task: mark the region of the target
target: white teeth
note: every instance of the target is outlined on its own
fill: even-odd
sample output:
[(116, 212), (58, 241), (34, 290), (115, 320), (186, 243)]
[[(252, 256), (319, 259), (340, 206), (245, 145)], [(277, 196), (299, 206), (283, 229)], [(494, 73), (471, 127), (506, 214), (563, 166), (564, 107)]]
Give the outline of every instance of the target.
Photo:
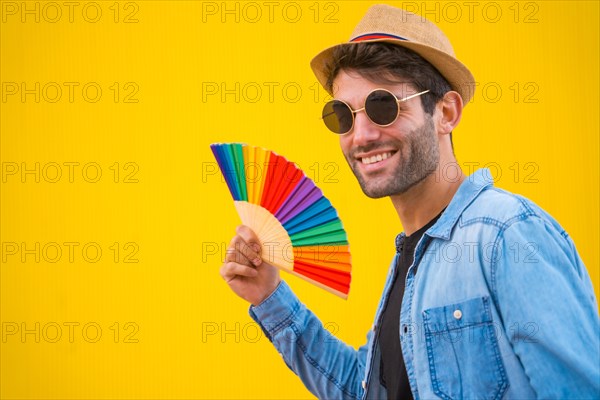
[(384, 160), (392, 156), (392, 152), (387, 152), (370, 157), (366, 157), (362, 158), (362, 163), (367, 165), (370, 164)]

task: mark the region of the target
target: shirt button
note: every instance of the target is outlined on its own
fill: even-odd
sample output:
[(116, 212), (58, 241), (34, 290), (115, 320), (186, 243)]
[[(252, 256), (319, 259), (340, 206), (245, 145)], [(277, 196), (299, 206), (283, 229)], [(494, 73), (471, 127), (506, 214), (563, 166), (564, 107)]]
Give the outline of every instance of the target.
[(366, 383), (364, 380), (360, 383), (362, 384), (362, 388), (365, 389), (366, 389)]
[(462, 318), (462, 314), (461, 310), (458, 309), (453, 312), (453, 314), (454, 318), (458, 320)]

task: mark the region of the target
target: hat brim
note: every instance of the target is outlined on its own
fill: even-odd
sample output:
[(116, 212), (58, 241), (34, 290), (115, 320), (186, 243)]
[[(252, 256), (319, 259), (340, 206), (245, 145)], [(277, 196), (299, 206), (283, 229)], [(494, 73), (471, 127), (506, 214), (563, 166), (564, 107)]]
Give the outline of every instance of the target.
[(321, 85), (327, 90), (327, 66), (332, 58), (333, 50), (342, 46), (351, 46), (361, 43), (367, 43), (382, 42), (394, 44), (411, 50), (418, 54), (435, 67), (451, 86), (453, 90), (459, 93), (465, 106), (470, 101), (473, 95), (475, 84), (474, 77), (467, 67), (455, 58), (435, 48), (419, 43), (389, 38), (382, 38), (365, 41), (355, 42), (349, 42), (336, 45), (323, 50), (312, 59), (310, 64), (313, 71)]

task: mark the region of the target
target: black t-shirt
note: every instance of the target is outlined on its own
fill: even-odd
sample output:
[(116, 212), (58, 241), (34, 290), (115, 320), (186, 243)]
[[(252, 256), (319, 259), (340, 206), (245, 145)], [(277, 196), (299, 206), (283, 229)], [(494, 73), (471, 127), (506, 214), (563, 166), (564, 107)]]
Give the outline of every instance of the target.
[(423, 235), (437, 220), (441, 215), (441, 213), (420, 229), (409, 236), (406, 236), (397, 251), (401, 252), (397, 262), (396, 273), (388, 299), (383, 312), (380, 330), (381, 368), (380, 382), (386, 387), (389, 399), (413, 399), (400, 345), (400, 312), (408, 269), (413, 262), (415, 247)]

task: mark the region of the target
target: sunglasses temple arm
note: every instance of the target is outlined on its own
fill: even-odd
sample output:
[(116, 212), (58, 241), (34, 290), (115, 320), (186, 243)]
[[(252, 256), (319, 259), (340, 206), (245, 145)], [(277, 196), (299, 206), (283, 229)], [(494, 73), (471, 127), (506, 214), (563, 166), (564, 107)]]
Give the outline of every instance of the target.
[(419, 93), (414, 94), (400, 100), (401, 101), (406, 101), (418, 96), (419, 96), (428, 92), (430, 91), (428, 90), (426, 90)]

